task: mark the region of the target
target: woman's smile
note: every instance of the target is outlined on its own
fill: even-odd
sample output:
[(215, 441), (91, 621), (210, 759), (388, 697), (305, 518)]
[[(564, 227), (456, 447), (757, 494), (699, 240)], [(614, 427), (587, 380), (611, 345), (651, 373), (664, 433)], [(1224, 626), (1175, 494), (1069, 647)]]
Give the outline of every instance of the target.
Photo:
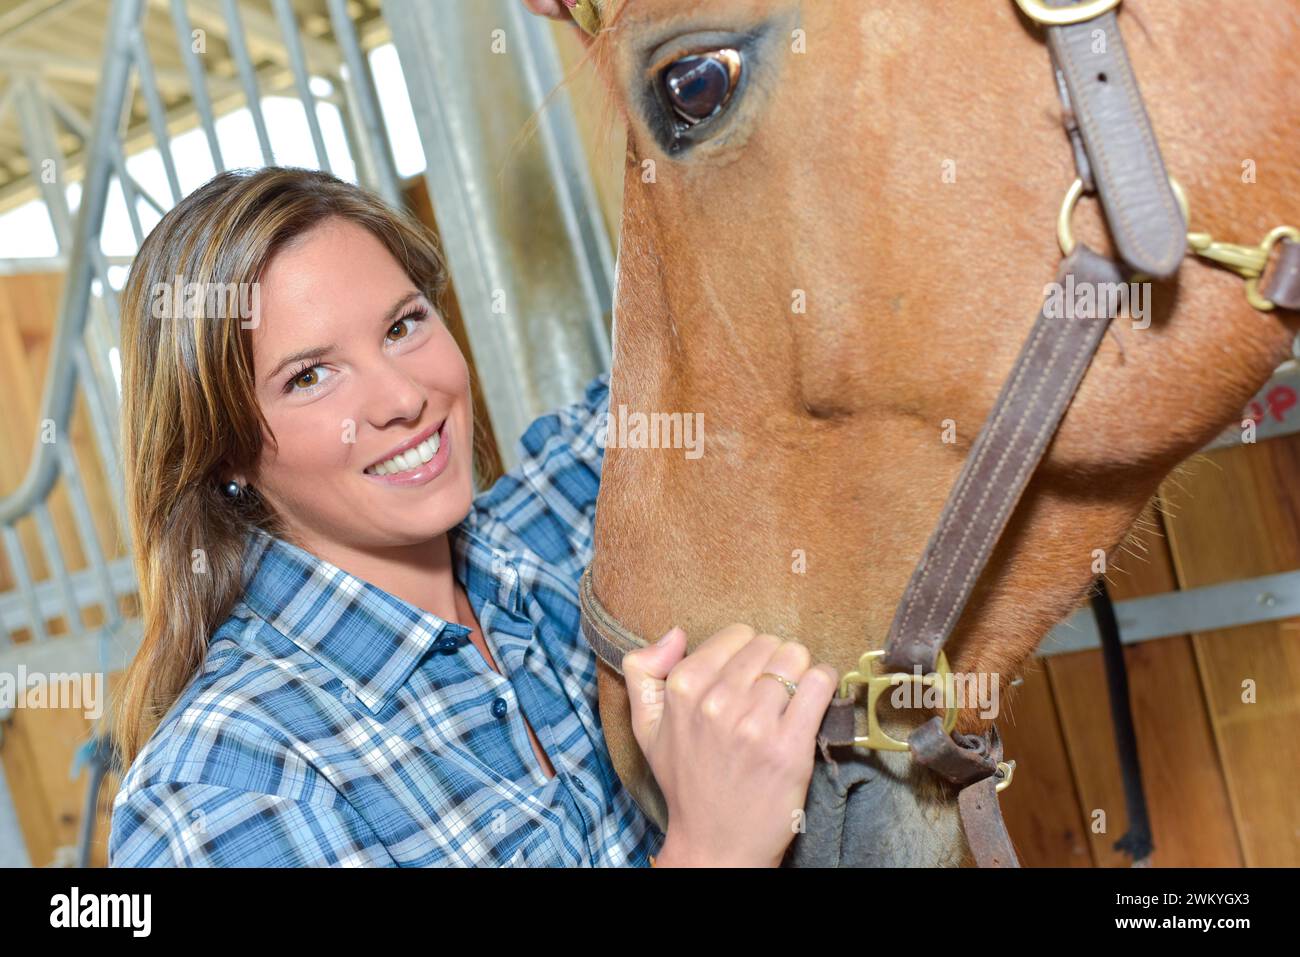
[(451, 445), (447, 428), (449, 420), (444, 419), (442, 423), (398, 447), (384, 459), (367, 467), (363, 472), (367, 478), (393, 486), (406, 487), (423, 485), (431, 481), (444, 471), (450, 457)]

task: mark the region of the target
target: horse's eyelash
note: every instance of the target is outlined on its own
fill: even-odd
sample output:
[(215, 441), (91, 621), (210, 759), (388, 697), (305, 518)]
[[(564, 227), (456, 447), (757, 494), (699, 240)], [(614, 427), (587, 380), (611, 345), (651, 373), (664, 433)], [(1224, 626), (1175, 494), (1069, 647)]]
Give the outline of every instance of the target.
[[(302, 375), (320, 363), (307, 360), (303, 365), (287, 377), (284, 388), (285, 393), (291, 392), (294, 382)], [(393, 326), (409, 319), (425, 321), (428, 317), (423, 309), (417, 307), (390, 323), (385, 332)]]

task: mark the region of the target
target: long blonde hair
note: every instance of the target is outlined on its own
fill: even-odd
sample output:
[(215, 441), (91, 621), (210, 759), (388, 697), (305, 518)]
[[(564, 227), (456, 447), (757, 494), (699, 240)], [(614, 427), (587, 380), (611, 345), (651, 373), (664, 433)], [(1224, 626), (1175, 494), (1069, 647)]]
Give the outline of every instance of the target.
[(128, 506), (143, 621), (143, 640), (114, 698), (113, 739), (124, 768), (132, 762), (201, 665), (211, 633), (225, 620), (241, 591), (244, 538), (253, 526), (284, 538), (285, 530), (270, 505), (250, 490), (233, 502), (219, 488), (232, 472), (252, 470), (260, 456), (266, 424), (255, 394), (251, 324), (230, 308), (206, 316), (215, 299), (173, 296), (187, 305), (180, 313), (155, 308), (161, 291), (195, 282), (198, 288), (239, 289), (258, 281), (275, 252), (329, 217), (342, 217), (364, 227), (385, 245), (421, 292), (441, 311), (447, 273), (434, 236), (423, 225), (364, 190), (318, 170), (274, 167), (222, 172), (171, 209), (147, 237), (133, 263), (122, 297), (122, 430)]

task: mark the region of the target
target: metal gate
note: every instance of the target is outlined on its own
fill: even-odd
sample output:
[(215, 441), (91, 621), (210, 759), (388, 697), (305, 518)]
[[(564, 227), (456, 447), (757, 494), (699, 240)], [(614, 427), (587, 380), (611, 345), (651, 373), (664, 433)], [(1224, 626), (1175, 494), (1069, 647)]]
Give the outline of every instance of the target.
[[(135, 591), (119, 444), (118, 291), (128, 257), (108, 257), (100, 244), (111, 190), (121, 189), (137, 250), (145, 235), (141, 212), (160, 216), (184, 195), (172, 145), (186, 129), (201, 129), (214, 171), (229, 168), (218, 132), (220, 118), (247, 109), (263, 165), (277, 163), (263, 101), (274, 95), (300, 102), (317, 169), (332, 170), (320, 111), (336, 108), (358, 181), (398, 207), (405, 203), (368, 53), (392, 35), (426, 159), (425, 179), (496, 434), (513, 440), (534, 417), (576, 397), (589, 378), (608, 367), (613, 258), (567, 98), (549, 95), (563, 78), (549, 26), (513, 0), (385, 0), (381, 16), (375, 0), (29, 0), (0, 17), (0, 131), (15, 123), (30, 183), (47, 211), (60, 252), (51, 265), (66, 269), (28, 468), (19, 486), (0, 499), (0, 559), (13, 586), (0, 594), (0, 673), (105, 674), (125, 667), (140, 637), (140, 621), (124, 613), (120, 601)], [(64, 14), (103, 19), (103, 47), (99, 66), (24, 48), (22, 39), (57, 26)], [(102, 541), (82, 474), (89, 466), (103, 470), (123, 548)], [(11, 804), (0, 773), (0, 864), (25, 860)], [(156, 148), (165, 172), (167, 196), (145, 187), (128, 171), (129, 156)], [(87, 743), (92, 777), (76, 859), (85, 862), (104, 750)], [(52, 79), (79, 75), (94, 88), (93, 107), (82, 109)], [(76, 540), (60, 539), (50, 507), (53, 495), (66, 496)], [(75, 410), (88, 417), (94, 444), (79, 451), (69, 439)], [(73, 214), (65, 190), (79, 181), (81, 201)], [(521, 143), (514, 134), (533, 119), (537, 134)], [(0, 273), (27, 269), (23, 260), (10, 260)], [(82, 614), (92, 609), (99, 626), (85, 627)], [(503, 441), (502, 460), (513, 465), (513, 450)]]

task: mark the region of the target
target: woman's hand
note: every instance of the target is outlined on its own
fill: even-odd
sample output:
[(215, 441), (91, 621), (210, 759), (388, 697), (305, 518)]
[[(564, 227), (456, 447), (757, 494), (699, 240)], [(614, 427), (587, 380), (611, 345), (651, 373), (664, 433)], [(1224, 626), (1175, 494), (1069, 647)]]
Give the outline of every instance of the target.
[(559, 0), (523, 0), (525, 6), (533, 13), (555, 19), (565, 20), (569, 19), (569, 15), (564, 4)]
[[(797, 829), (797, 812), (803, 808), (813, 767), (817, 729), (837, 686), (837, 675), (827, 664), (810, 667), (811, 657), (806, 647), (735, 623), (714, 634), (687, 657), (685, 632), (675, 627), (657, 643), (624, 655), (623, 667), (630, 700), (633, 732), (665, 797), (670, 821), (658, 866), (778, 866)], [(792, 698), (782, 684), (762, 673), (775, 673), (798, 685)]]

